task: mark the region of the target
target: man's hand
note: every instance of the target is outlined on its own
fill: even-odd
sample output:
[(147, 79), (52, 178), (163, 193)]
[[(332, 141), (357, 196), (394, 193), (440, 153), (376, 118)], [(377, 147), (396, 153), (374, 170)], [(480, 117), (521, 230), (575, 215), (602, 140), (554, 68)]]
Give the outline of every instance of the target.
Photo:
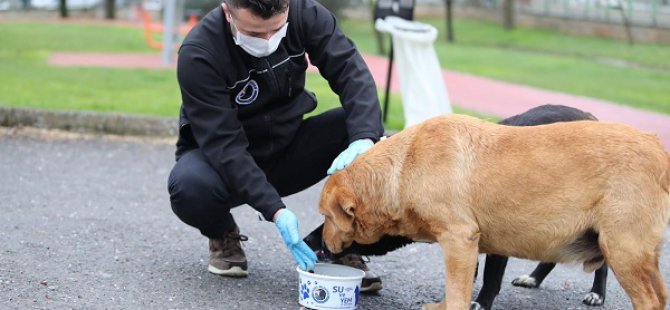
[(330, 175), (338, 171), (343, 169), (349, 165), (355, 158), (361, 154), (366, 151), (374, 145), (373, 141), (369, 139), (360, 139), (353, 142), (349, 145), (347, 149), (340, 153), (337, 157), (333, 162), (331, 166), (327, 171), (327, 174)]
[(298, 220), (295, 214), (288, 209), (281, 209), (275, 213), (273, 220), (293, 257), (302, 270), (313, 270), (318, 257), (308, 245), (299, 237), (298, 226)]

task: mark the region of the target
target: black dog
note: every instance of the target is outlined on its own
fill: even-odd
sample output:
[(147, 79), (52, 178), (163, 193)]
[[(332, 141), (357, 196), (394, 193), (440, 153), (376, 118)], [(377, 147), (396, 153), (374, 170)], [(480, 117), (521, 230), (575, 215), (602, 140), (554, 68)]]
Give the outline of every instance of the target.
[[(531, 126), (561, 122), (583, 120), (589, 120), (598, 121), (595, 117), (589, 113), (570, 107), (559, 105), (544, 105), (529, 110), (521, 114), (510, 117), (499, 122), (499, 124), (513, 126)], [(496, 255), (486, 255), (483, 284), (478, 296), (471, 306), (471, 310), (491, 309), (492, 303), (499, 292), (507, 263), (508, 257)], [(380, 256), (414, 242), (413, 240), (403, 237), (385, 235), (377, 243), (365, 245), (354, 243), (336, 257), (350, 253), (355, 253), (361, 255)], [(604, 304), (607, 273), (607, 267), (605, 264), (596, 271), (592, 289), (590, 293), (584, 298), (583, 303), (592, 306), (599, 306)], [(537, 288), (556, 264), (541, 262), (530, 276), (523, 276), (516, 279), (512, 282), (513, 285), (531, 288)], [(335, 257), (323, 244), (322, 237), (322, 225), (303, 240), (322, 257), (331, 259)]]

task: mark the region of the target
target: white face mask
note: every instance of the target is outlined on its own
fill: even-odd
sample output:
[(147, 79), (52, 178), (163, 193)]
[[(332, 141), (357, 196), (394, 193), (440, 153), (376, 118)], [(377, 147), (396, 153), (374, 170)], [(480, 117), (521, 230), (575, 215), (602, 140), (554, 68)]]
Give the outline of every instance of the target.
[(246, 51), (249, 54), (256, 57), (264, 57), (269, 55), (276, 51), (281, 41), (285, 37), (287, 30), (288, 22), (283, 25), (280, 29), (267, 40), (246, 35), (240, 32), (232, 22), (231, 23), (236, 29), (235, 34), (233, 38), (236, 44)]

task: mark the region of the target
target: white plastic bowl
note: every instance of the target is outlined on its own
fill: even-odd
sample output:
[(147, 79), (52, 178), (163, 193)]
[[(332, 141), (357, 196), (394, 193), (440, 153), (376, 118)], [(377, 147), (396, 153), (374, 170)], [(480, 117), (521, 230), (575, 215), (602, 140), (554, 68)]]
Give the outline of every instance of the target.
[(298, 267), (296, 269), (299, 274), (299, 304), (308, 308), (321, 310), (326, 309), (351, 310), (356, 309), (359, 299), (361, 282), (366, 272), (361, 270), (346, 266), (333, 264), (317, 263), (315, 266), (314, 273), (307, 272), (302, 270)]

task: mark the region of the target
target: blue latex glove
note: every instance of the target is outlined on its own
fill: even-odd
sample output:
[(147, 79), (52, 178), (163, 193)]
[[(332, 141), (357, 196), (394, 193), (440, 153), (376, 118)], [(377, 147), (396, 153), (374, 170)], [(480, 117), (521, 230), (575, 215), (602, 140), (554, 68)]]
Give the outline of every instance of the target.
[(330, 175), (338, 171), (343, 169), (349, 165), (355, 158), (366, 151), (375, 144), (369, 139), (360, 139), (353, 142), (349, 145), (347, 149), (340, 153), (337, 157), (333, 162), (331, 166), (327, 171), (327, 174)]
[(299, 237), (298, 228), (298, 220), (295, 214), (287, 208), (279, 211), (280, 212), (278, 216), (275, 220), (275, 224), (279, 230), (281, 235), (295, 260), (303, 271), (313, 270), (317, 261), (317, 257), (313, 250)]

